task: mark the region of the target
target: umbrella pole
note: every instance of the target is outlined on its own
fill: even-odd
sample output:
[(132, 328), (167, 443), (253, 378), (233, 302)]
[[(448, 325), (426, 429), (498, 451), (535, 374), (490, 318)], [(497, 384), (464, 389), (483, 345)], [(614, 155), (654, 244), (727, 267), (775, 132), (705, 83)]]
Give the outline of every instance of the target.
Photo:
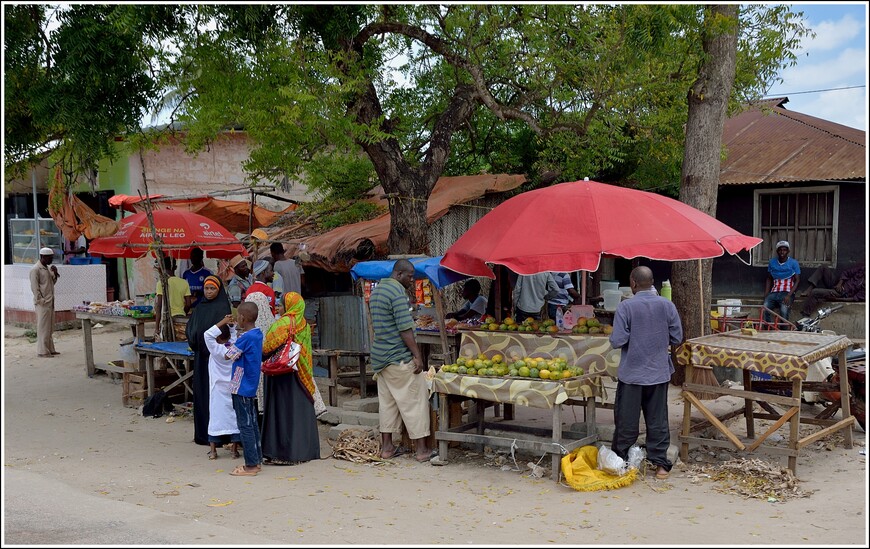
[[(139, 154), (142, 171), (143, 184), (145, 191), (145, 199), (144, 203), (146, 215), (148, 219), (151, 232), (156, 247), (158, 262), (158, 270), (163, 291), (161, 317), (161, 336), (164, 341), (175, 342), (175, 333), (170, 308), (169, 295), (168, 276), (164, 267), (164, 254), (162, 248), (162, 241), (157, 232), (153, 217), (153, 213), (150, 196), (148, 191), (144, 159), (144, 148), (140, 145), (139, 150)], [(140, 199), (143, 198), (140, 191)]]
[(581, 270), (581, 303), (585, 305), (586, 303), (587, 284), (587, 280), (586, 271)]

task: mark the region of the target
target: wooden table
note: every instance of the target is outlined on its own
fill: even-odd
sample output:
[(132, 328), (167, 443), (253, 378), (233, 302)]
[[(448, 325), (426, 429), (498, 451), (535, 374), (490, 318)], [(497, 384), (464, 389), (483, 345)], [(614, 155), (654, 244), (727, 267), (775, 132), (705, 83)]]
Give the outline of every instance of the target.
[(358, 351), (331, 349), (312, 349), (312, 355), (316, 357), (328, 357), (328, 371), (329, 375), (327, 381), (329, 406), (337, 406), (337, 387), (340, 376), (343, 377), (339, 369), (338, 360), (342, 357), (357, 357), (359, 362), (359, 370), (360, 398), (366, 398), (367, 392), (367, 379), (369, 375), (367, 371), (367, 360), (370, 353), (366, 351)]
[[(730, 447), (751, 452), (761, 447), (773, 453), (788, 455), (788, 468), (795, 474), (798, 454), (801, 448), (834, 432), (843, 430), (845, 448), (852, 448), (852, 425), (856, 422), (850, 412), (846, 352), (851, 346), (850, 340), (844, 336), (792, 331), (764, 331), (749, 335), (736, 330), (695, 338), (684, 343), (676, 353), (677, 362), (687, 367), (686, 379), (693, 379), (692, 370), (695, 365), (739, 368), (743, 370), (744, 389), (735, 389), (687, 383), (683, 385), (684, 411), (680, 437), (681, 445), (680, 454), (682, 461), (687, 461), (689, 444), (697, 443), (709, 446)], [(801, 395), (803, 390), (827, 390), (820, 383), (804, 384), (808, 367), (815, 361), (839, 354), (839, 365), (842, 420), (838, 421), (819, 417), (809, 418), (801, 417)], [(774, 424), (747, 447), (735, 434), (703, 404), (696, 393), (708, 393), (737, 396), (744, 399), (744, 409), (736, 415), (744, 415), (748, 438), (755, 439), (755, 418), (775, 420)], [(691, 406), (696, 407), (714, 427), (724, 434), (726, 441), (691, 436)], [(753, 391), (752, 372), (761, 372), (781, 381), (764, 383), (781, 385), (781, 395)], [(762, 444), (766, 439), (786, 423), (789, 424), (788, 448), (781, 448)], [(799, 438), (800, 423), (824, 426), (822, 430), (803, 438)], [(773, 403), (787, 405), (788, 409), (783, 415), (772, 407)], [(756, 413), (753, 408), (756, 401), (768, 414)]]
[[(595, 419), (595, 397), (600, 395), (600, 373), (587, 374), (583, 376), (557, 381), (521, 378), (485, 377), (438, 372), (433, 380), (433, 391), (439, 394), (439, 422), (435, 437), (438, 442), (440, 460), (449, 462), (448, 451), (450, 441), (473, 443), (509, 448), (513, 447), (538, 453), (551, 453), (552, 479), (558, 481), (560, 477), (562, 456), (579, 447), (594, 443), (598, 440)], [(491, 402), (550, 409), (552, 413), (552, 427), (548, 429), (513, 424), (509, 422), (490, 423), (485, 421), (484, 412), (487, 402)], [(562, 430), (562, 406), (567, 405), (583, 404), (586, 408), (584, 433)], [(476, 419), (450, 428), (450, 405), (469, 398), (477, 408)], [(486, 428), (492, 428), (517, 434), (508, 437), (487, 435)], [(549, 437), (550, 441), (533, 440), (524, 435)], [(466, 433), (473, 429), (475, 433)]]
[[(435, 435), (439, 443), (439, 455), (447, 461), (448, 443), (454, 441), (509, 447), (515, 444), (518, 448), (551, 454), (553, 480), (559, 480), (561, 457), (575, 448), (595, 442), (598, 438), (595, 423), (595, 398), (602, 395), (602, 376), (614, 373), (619, 361), (620, 351), (611, 347), (606, 335), (574, 335), (566, 334), (546, 335), (512, 332), (461, 331), (459, 355), (471, 358), (483, 354), (489, 358), (498, 353), (507, 358), (524, 357), (565, 358), (569, 365), (582, 367), (585, 375), (558, 381), (524, 378), (484, 377), (438, 372), (433, 381), (433, 391), (439, 393), (439, 425)], [(514, 404), (552, 410), (552, 429), (546, 429), (521, 426), (512, 424)], [(562, 408), (564, 404), (585, 406), (585, 433), (562, 432)], [(456, 400), (473, 400), (477, 412), (467, 423), (450, 427), (451, 403), (456, 408)], [(485, 423), (483, 411), (488, 402), (504, 404), (504, 421), (497, 424)], [(514, 438), (491, 436), (484, 434), (487, 427), (550, 438), (550, 442), (533, 441), (521, 436)], [(465, 433), (475, 428), (476, 434)]]
[[(148, 318), (137, 318), (125, 316), (106, 315), (102, 314), (82, 312), (76, 312), (76, 318), (82, 321), (84, 344), (84, 349), (86, 364), (86, 372), (89, 377), (93, 377), (96, 369), (94, 361), (92, 329), (94, 323), (119, 323), (128, 325), (134, 327), (137, 341), (143, 341), (145, 337), (145, 322), (155, 322), (154, 317)], [(140, 360), (140, 371), (145, 369), (144, 360)], [(100, 369), (106, 369), (101, 366)]]
[(155, 362), (159, 361), (161, 364), (165, 364), (184, 382), (185, 390), (185, 401), (192, 393), (192, 387), (185, 381), (193, 375), (194, 352), (188, 348), (187, 342), (162, 342), (160, 343), (142, 343), (135, 345), (135, 349), (141, 360), (145, 360), (145, 368), (147, 379), (147, 395), (151, 396), (155, 391), (154, 374), (155, 369), (165, 369), (163, 368), (155, 368)]
[[(438, 331), (415, 330), (415, 340), (420, 348), (423, 360), (424, 368), (428, 368), (428, 360), (432, 353), (433, 347), (438, 350), (436, 353), (442, 352), (442, 340)], [(458, 356), (458, 352), (461, 334), (457, 333), (445, 333), (448, 346), (448, 356), (443, 357), (446, 365), (454, 362)]]

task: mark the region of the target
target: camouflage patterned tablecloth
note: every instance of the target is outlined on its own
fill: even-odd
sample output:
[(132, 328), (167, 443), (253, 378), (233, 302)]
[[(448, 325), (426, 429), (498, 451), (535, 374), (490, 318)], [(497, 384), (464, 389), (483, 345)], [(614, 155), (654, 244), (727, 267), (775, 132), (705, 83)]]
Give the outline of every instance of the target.
[(695, 338), (683, 343), (675, 353), (676, 362), (685, 366), (690, 363), (703, 366), (715, 366), (737, 368), (765, 373), (780, 378), (805, 380), (808, 366), (814, 362), (826, 357), (832, 356), (844, 349), (850, 348), (852, 343), (846, 336), (794, 331), (762, 331), (754, 335), (744, 334), (739, 330)]
[(601, 387), (600, 374), (596, 373), (558, 381), (522, 378), (484, 377), (438, 372), (433, 379), (433, 392), (483, 399), (492, 402), (514, 404), (539, 408), (551, 409), (554, 405), (563, 403), (570, 398), (583, 398), (600, 396)]

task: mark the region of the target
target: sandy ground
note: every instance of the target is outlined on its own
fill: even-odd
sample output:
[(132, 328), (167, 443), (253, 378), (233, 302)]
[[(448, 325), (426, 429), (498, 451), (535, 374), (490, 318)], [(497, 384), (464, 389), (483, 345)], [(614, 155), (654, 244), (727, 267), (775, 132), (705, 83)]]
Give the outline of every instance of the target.
[[(645, 477), (614, 491), (578, 492), (564, 484), (499, 467), (514, 462), (509, 455), (477, 454), (468, 449), (451, 450), (451, 462), (441, 468), (402, 457), (380, 466), (333, 459), (326, 437), (329, 425), (321, 426), (323, 460), (290, 467), (267, 466), (258, 477), (230, 477), (228, 473), (237, 462), (224, 450), (217, 461), (207, 461), (207, 448), (193, 444), (191, 419), (143, 418), (136, 409), (121, 406), (121, 384), (105, 375), (86, 377), (81, 329), (56, 332), (57, 358), (40, 360), (21, 328), (9, 325), (4, 328), (3, 395), (3, 473), (4, 505), (3, 544), (206, 544), (211, 545), (282, 544), (341, 545), (686, 545), (866, 546), (868, 541), (865, 435), (856, 429), (854, 448), (844, 449), (835, 436), (806, 448), (798, 460), (799, 487), (813, 495), (784, 501), (746, 498), (717, 491), (718, 484), (686, 471), (685, 464), (677, 465), (668, 481)], [(117, 343), (129, 335), (128, 329), (111, 325), (94, 331), (97, 362), (116, 359)], [(721, 449), (692, 448), (690, 463), (720, 463), (734, 455)], [(546, 413), (518, 407), (518, 416), (547, 425)], [(671, 401), (671, 424), (675, 434), (683, 408)], [(773, 463), (786, 464), (786, 457), (752, 454)], [(606, 410), (599, 410), (599, 422), (612, 421)], [(520, 466), (541, 456), (520, 456)], [(357, 398), (345, 392), (341, 399)]]

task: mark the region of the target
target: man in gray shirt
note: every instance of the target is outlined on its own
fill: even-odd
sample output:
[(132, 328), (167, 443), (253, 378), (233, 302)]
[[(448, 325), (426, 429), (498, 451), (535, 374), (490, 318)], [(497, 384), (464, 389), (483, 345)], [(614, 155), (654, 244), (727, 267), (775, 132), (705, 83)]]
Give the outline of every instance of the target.
[(304, 271), (300, 265), (293, 259), (285, 259), (285, 252), (283, 244), (274, 241), (270, 246), (270, 252), (274, 262), (273, 266), (273, 270), (278, 273), (281, 277), (283, 285), (282, 293), (296, 292), (303, 296), (302, 289), (304, 282)]
[(558, 292), (559, 288), (550, 272), (544, 272), (531, 275), (519, 275), (513, 291), (513, 297), (515, 312), (515, 320), (519, 323), (529, 317), (539, 320), (541, 319), (541, 310), (545, 302), (545, 297), (549, 294), (554, 294)]
[(616, 309), (610, 343), (614, 349), (621, 349), (617, 389), (614, 405), (614, 418), (615, 428), (611, 449), (623, 459), (627, 459), (628, 450), (638, 439), (640, 413), (643, 412), (646, 426), (646, 446), (647, 460), (657, 466), (656, 478), (666, 479), (673, 464), (667, 459), (667, 450), (670, 444), (668, 417), (668, 384), (674, 371), (668, 346), (681, 344), (683, 335), (681, 320), (673, 303), (654, 292), (652, 271), (646, 266), (635, 267), (630, 276), (630, 286), (634, 295), (632, 299), (622, 301)]

